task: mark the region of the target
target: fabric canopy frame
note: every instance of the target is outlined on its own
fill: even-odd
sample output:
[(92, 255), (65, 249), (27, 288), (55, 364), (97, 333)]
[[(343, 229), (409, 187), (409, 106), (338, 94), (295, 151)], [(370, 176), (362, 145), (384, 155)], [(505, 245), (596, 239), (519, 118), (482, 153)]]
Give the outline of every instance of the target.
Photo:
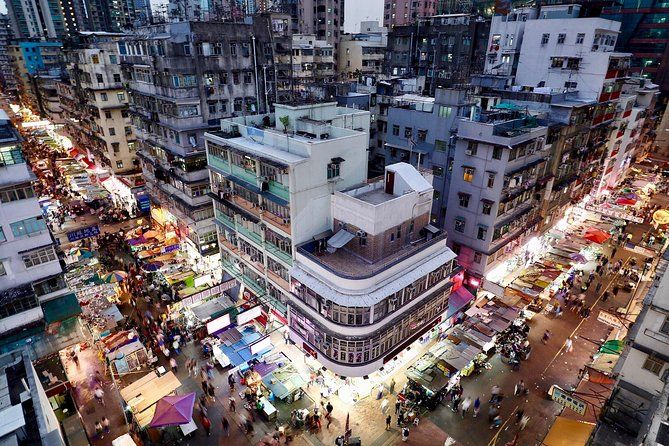
[(149, 425), (154, 428), (186, 424), (192, 420), (193, 408), (195, 403), (196, 395), (195, 391), (188, 394), (172, 396), (166, 396), (160, 399), (156, 404), (154, 415)]

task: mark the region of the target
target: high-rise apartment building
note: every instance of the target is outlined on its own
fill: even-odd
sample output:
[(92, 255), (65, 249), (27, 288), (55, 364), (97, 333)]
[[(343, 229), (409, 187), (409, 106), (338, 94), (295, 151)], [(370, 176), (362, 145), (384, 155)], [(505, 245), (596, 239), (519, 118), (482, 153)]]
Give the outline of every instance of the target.
[(0, 245), (3, 253), (0, 262), (0, 350), (11, 349), (21, 340), (44, 332), (47, 325), (77, 314), (81, 312), (76, 298), (69, 290), (65, 282), (53, 239), (33, 188), (34, 175), (26, 163), (21, 150), (21, 138), (4, 111), (0, 110)]
[(660, 86), (660, 90), (664, 93), (669, 92), (669, 29), (667, 25), (669, 21), (669, 13), (666, 2), (659, 0), (647, 0), (643, 1), (621, 0), (603, 8), (600, 15), (604, 18), (621, 22), (620, 32), (617, 38), (615, 47), (617, 51), (628, 52), (632, 54), (630, 69), (632, 73), (650, 78)]
[(416, 22), (419, 19), (428, 17), (437, 14), (438, 1), (432, 0), (384, 0), (383, 24), (390, 29), (399, 26), (409, 25)]
[(57, 95), (56, 84), (60, 79), (63, 73), (63, 63), (61, 59), (62, 45), (61, 41), (33, 40), (20, 40), (12, 43), (9, 47), (9, 55), (16, 74), (19, 97), (22, 103), (44, 116), (49, 116), (55, 120), (59, 120), (62, 109)]
[(469, 83), (470, 75), (483, 72), (485, 57), (490, 26), (490, 20), (477, 15), (463, 14), (450, 14), (419, 19), (415, 25), (398, 26), (389, 31), (387, 56), (385, 62), (385, 73), (389, 76), (425, 76), (425, 93), (433, 96), (437, 88), (445, 88)]
[(315, 35), (295, 34), (292, 38), (292, 79), (296, 90), (306, 90), (312, 85), (321, 85), (333, 82), (336, 74), (334, 60), (334, 46), (323, 40), (318, 40)]
[(12, 36), (12, 30), (9, 18), (6, 14), (0, 14), (0, 88), (3, 93), (14, 95), (18, 94), (18, 88), (13, 66), (9, 52), (9, 47)]
[(76, 17), (73, 8), (65, 6), (58, 0), (7, 0), (6, 4), (14, 38), (20, 39), (35, 38), (63, 39), (78, 30)]
[(297, 28), (300, 34), (310, 34), (315, 35), (318, 40), (324, 40), (333, 46), (335, 59), (338, 57), (340, 34), (343, 29), (344, 17), (344, 0), (297, 0)]
[(59, 84), (59, 95), (69, 136), (73, 138), (76, 146), (88, 151), (88, 158), (95, 162), (101, 169), (107, 169), (116, 175), (138, 170), (138, 163), (135, 159), (135, 139), (128, 108), (128, 94), (124, 88), (118, 42), (125, 35), (119, 34), (85, 32), (81, 34), (78, 42), (66, 50), (68, 81)]
[(378, 22), (370, 21), (363, 21), (361, 24), (361, 32), (359, 33), (342, 35), (339, 49), (338, 70), (339, 75), (345, 78), (352, 79), (357, 79), (357, 76), (364, 75), (378, 76), (383, 73), (383, 65), (386, 55), (388, 30), (384, 27), (379, 27)]
[(289, 79), (280, 77), (283, 71), (274, 65), (274, 56), (280, 45), (284, 54), (290, 47), (290, 33), (285, 15), (255, 15), (248, 23), (214, 22), (191, 22), (169, 23), (147, 27), (119, 42), (121, 61), (130, 96), (130, 110), (137, 140), (137, 151), (152, 202), (151, 215), (158, 224), (172, 224), (188, 249), (196, 257), (205, 256), (213, 267), (220, 263), (212, 255), (218, 252), (216, 230), (213, 221), (214, 211), (208, 193), (210, 189), (204, 145), (204, 132), (220, 128), (220, 120), (227, 117), (253, 115), (270, 109), (273, 103), (284, 98), (284, 86), (289, 85)]
[(266, 302), (276, 313), (285, 318), (290, 297), (290, 278), (288, 271), (293, 265), (297, 246), (330, 229), (330, 196), (333, 191), (349, 187), (364, 180), (366, 175), (369, 122), (369, 112), (337, 107), (334, 102), (314, 105), (277, 105), (274, 114), (241, 117), (222, 120), (220, 132), (206, 133), (207, 154), (223, 269), (257, 297)]
[(432, 190), (430, 175), (421, 173), (408, 163), (398, 163), (386, 167), (384, 178), (362, 183), (335, 192), (331, 197), (331, 235), (321, 236), (298, 245), (294, 267), (289, 272), (291, 279), (291, 299), (289, 303), (289, 325), (291, 338), (306, 350), (316, 352), (317, 360), (330, 370), (344, 377), (362, 377), (377, 370), (446, 317), (453, 276), (459, 271), (454, 254), (446, 245), (445, 233), (429, 224)]

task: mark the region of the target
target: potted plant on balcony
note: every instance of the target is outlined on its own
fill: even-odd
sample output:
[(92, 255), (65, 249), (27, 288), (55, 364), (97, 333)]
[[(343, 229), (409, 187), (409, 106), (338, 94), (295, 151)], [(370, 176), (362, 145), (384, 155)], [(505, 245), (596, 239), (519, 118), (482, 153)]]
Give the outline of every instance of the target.
[(287, 134), (290, 124), (290, 120), (289, 116), (281, 116), (279, 119), (284, 128), (283, 129), (284, 134)]

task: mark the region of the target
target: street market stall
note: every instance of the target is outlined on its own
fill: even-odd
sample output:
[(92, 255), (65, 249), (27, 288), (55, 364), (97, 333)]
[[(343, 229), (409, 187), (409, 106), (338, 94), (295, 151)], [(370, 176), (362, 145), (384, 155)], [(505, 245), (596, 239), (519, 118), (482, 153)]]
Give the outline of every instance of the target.
[(172, 395), (182, 385), (177, 377), (171, 371), (161, 375), (155, 372), (151, 372), (124, 388), (120, 390), (121, 396), (132, 413), (136, 422), (140, 428), (144, 428), (149, 425), (154, 416), (156, 408), (156, 403), (165, 396)]

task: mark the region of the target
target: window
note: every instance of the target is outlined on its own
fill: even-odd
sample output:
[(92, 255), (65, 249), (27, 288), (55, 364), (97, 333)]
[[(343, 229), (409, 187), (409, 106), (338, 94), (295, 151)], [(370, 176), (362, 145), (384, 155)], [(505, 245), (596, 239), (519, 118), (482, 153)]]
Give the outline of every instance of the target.
[(477, 142), (469, 141), (468, 144), (466, 151), (466, 155), (474, 156), (477, 152), (478, 143)]
[(3, 228), (0, 225), (0, 242), (2, 242), (6, 241), (6, 236), (5, 236)]
[(105, 118), (108, 119), (112, 119), (112, 114), (109, 110), (105, 111)]
[(464, 208), (468, 207), (471, 195), (470, 194), (462, 193), (458, 193), (459, 199), (459, 206)]
[(564, 85), (566, 89), (567, 88), (577, 88), (577, 82), (570, 81), (566, 81)]
[(407, 138), (411, 138), (412, 136), (412, 128), (410, 127), (405, 127), (404, 132), (404, 137)]
[(235, 98), (234, 101), (233, 105), (234, 109), (234, 112), (241, 112), (243, 107), (243, 102), (241, 98)]
[(233, 84), (238, 85), (240, 82), (240, 77), (239, 72), (235, 72), (237, 71), (233, 72)]
[(98, 73), (96, 75), (96, 80), (98, 84), (104, 83), (103, 75)]
[(118, 153), (120, 152), (120, 143), (116, 142), (115, 142), (111, 144), (112, 146), (113, 153), (117, 154)]
[(219, 83), (223, 85), (228, 84), (228, 73), (226, 72), (221, 72), (219, 75)]
[(122, 169), (123, 167), (123, 162), (121, 160), (117, 160), (119, 161), (116, 161), (116, 165), (117, 169)]
[(653, 356), (649, 355), (646, 359), (642, 367), (644, 369), (654, 374), (659, 376), (661, 371), (666, 363), (660, 359)]
[(482, 260), (482, 253), (475, 250), (473, 259), (474, 263), (480, 264)]
[(244, 72), (244, 83), (247, 84), (251, 84), (252, 82), (252, 72), (248, 71), (246, 72)]
[(660, 332), (665, 334), (669, 334), (669, 317), (666, 317), (660, 329)]
[(472, 182), (474, 178), (474, 174), (475, 170), (473, 167), (464, 167), (463, 170), (463, 180), (467, 182)]
[(482, 204), (482, 214), (486, 215), (490, 215), (491, 214), (492, 204), (491, 202), (487, 201), (483, 201)]
[(247, 43), (242, 43), (241, 45), (242, 53), (243, 57), (250, 57), (250, 51), (249, 44)]
[(578, 33), (576, 39), (576, 44), (583, 44), (584, 42), (585, 37), (585, 33)]
[(108, 97), (107, 93), (103, 92), (104, 93), (100, 93), (100, 97), (101, 101), (108, 101)]
[(46, 224), (42, 216), (41, 216), (31, 218), (12, 223), (10, 225), (12, 232), (15, 237), (19, 237), (47, 230)]
[(4, 264), (0, 259), (0, 276), (2, 276), (6, 275), (6, 271), (4, 265)]
[(566, 34), (562, 33), (560, 33), (559, 35), (558, 33), (557, 44), (564, 44), (566, 39)]
[(477, 235), (477, 239), (481, 240), (485, 240), (487, 235), (487, 227), (483, 226), (479, 226), (478, 229)]
[(235, 43), (231, 43), (230, 46), (230, 52), (231, 56), (236, 56), (237, 54), (237, 47)]
[(440, 166), (434, 166), (433, 164), (432, 169), (433, 176), (442, 177), (444, 173), (444, 168)]
[(125, 100), (125, 93), (117, 93), (117, 98), (119, 102), (124, 102)]
[(113, 127), (108, 129), (108, 132), (110, 136), (115, 136), (116, 132), (115, 134), (115, 127), (114, 129)]
[(393, 125), (392, 134), (395, 136), (399, 136), (400, 126), (398, 125)]
[(47, 247), (28, 252), (23, 254), (22, 258), (26, 268), (30, 268), (45, 263), (56, 260), (57, 258), (53, 246), (49, 246)]
[(340, 163), (338, 162), (332, 162), (327, 164), (327, 180), (337, 178), (340, 176)]
[(549, 42), (549, 38), (550, 34), (546, 33), (544, 34), (542, 34), (541, 45), (544, 45), (548, 43)]
[(208, 110), (209, 114), (213, 114), (212, 115), (217, 113), (217, 104), (215, 103), (211, 104), (208, 104)]
[(580, 63), (580, 59), (576, 58), (568, 58), (566, 68), (569, 69), (574, 70), (578, 70), (579, 68)]
[(551, 68), (562, 68), (564, 61), (565, 60), (561, 57), (554, 57), (552, 58), (551, 59)]
[(465, 219), (461, 217), (456, 217), (454, 224), (454, 229), (455, 231), (460, 233), (464, 233), (465, 229)]
[(117, 56), (115, 55), (109, 55), (109, 60), (111, 64), (116, 64), (118, 63)]
[(120, 83), (121, 81), (121, 75), (117, 73), (115, 74), (113, 74), (113, 81), (116, 83)]
[(452, 113), (452, 108), (447, 106), (440, 106), (439, 108), (438, 115), (439, 117), (446, 118), (450, 117)]
[(93, 64), (99, 64), (99, 55), (95, 54), (93, 56), (92, 54), (91, 60)]
[[(32, 198), (35, 196), (33, 188), (30, 184), (23, 184), (21, 185), (13, 186), (12, 188), (4, 189), (0, 190), (0, 202), (5, 203)], [(0, 241), (2, 241), (1, 237)]]
[(448, 146), (446, 141), (440, 140), (435, 140), (434, 146), (434, 150), (443, 152), (446, 151)]
[(418, 141), (425, 142), (426, 140), (427, 134), (427, 130), (423, 130), (419, 129), (417, 132), (417, 135)]
[(186, 43), (183, 45), (184, 55), (190, 56), (191, 54), (191, 47), (190, 43)]

